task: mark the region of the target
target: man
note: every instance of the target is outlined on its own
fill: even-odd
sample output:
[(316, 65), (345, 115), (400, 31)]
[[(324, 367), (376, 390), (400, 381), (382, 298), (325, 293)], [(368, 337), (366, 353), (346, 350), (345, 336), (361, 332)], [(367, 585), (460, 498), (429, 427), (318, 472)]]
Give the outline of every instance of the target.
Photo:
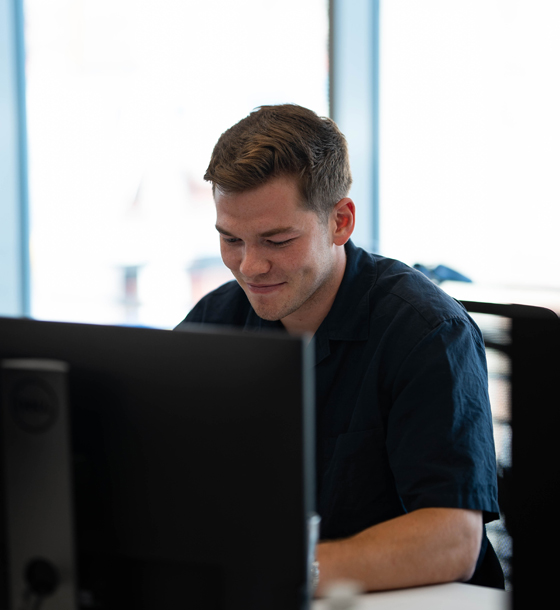
[(355, 225), (355, 204), (348, 196), (351, 176), (345, 139), (333, 122), (297, 105), (261, 107), (220, 136), (204, 179), (212, 182), (223, 261), (236, 278), (200, 300), (183, 322), (222, 324), (254, 330), (279, 329), (290, 333), (314, 335), (316, 355), (317, 439), (317, 507), (322, 520), (317, 556), (320, 568), (319, 595), (334, 580), (348, 578), (360, 581), (368, 591), (451, 581), (464, 581), (501, 586), (499, 565), (485, 534), (484, 523), (497, 517), (496, 471), (483, 342), (479, 331), (462, 307), (416, 271), (399, 262), (364, 252), (349, 241)]

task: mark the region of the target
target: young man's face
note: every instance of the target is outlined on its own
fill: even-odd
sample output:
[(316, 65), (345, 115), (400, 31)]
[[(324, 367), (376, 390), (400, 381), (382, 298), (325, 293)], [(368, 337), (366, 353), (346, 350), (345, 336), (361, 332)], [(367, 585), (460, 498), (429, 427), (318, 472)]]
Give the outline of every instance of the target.
[(295, 180), (290, 177), (278, 177), (259, 187), (242, 193), (225, 194), (216, 189), (215, 200), (217, 215), (216, 227), (220, 234), (221, 252), (224, 263), (232, 272), (258, 315), (266, 320), (282, 320), (289, 330), (290, 322), (296, 322), (298, 328), (314, 325), (327, 303), (329, 309), (341, 281), (340, 264), (341, 251), (332, 241), (333, 222), (322, 222), (317, 214), (302, 207), (301, 198)]

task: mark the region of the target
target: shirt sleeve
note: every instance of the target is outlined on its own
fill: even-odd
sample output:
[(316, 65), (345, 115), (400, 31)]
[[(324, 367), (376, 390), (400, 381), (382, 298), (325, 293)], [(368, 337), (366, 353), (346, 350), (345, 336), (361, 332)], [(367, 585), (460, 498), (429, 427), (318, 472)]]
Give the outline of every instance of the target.
[(404, 358), (394, 382), (392, 406), (388, 417), (387, 440), (388, 455), (398, 492), (407, 511), (429, 507), (449, 507), (482, 510), (486, 522), (498, 518), (496, 459), (493, 436), (484, 345), (477, 327), (467, 319), (455, 318), (443, 322), (423, 336)]

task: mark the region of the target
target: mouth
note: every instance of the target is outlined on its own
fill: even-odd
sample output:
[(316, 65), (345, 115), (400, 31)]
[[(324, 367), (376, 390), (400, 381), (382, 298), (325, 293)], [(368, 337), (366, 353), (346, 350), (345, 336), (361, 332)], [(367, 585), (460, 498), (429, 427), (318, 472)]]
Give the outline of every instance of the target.
[(280, 282), (282, 283), (268, 284), (259, 284), (245, 283), (249, 291), (254, 294), (268, 294), (276, 291), (280, 289), (286, 282)]

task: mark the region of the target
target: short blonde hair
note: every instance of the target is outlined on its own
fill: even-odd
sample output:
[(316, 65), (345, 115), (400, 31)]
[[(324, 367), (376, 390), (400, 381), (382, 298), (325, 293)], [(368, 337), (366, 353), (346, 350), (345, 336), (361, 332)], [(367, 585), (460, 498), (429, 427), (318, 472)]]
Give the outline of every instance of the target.
[(215, 146), (204, 179), (212, 183), (214, 193), (216, 188), (225, 193), (238, 193), (255, 188), (276, 177), (293, 175), (298, 182), (303, 206), (314, 211), (322, 218), (327, 218), (336, 203), (348, 195), (352, 181), (346, 139), (332, 119), (318, 116), (315, 112), (294, 104), (283, 104), (258, 108), (222, 134)]

